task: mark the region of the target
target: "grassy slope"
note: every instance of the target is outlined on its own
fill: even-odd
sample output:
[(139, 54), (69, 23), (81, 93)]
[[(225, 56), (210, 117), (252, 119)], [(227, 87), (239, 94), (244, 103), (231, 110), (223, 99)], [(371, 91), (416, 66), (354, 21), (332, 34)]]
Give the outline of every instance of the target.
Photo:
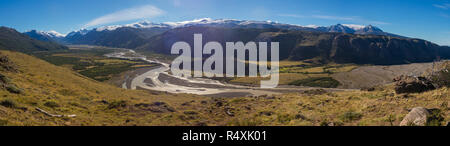
[[(165, 118), (168, 113), (155, 113), (137, 108), (133, 106), (134, 104), (145, 103), (151, 103), (157, 101), (165, 102), (177, 109), (175, 113), (182, 112), (183, 108), (179, 108), (176, 106), (188, 101), (205, 99), (201, 97), (196, 97), (189, 95), (168, 95), (164, 93), (153, 93), (142, 91), (134, 91), (121, 89), (110, 85), (92, 80), (82, 76), (66, 68), (54, 66), (46, 62), (24, 54), (6, 51), (0, 52), (8, 57), (19, 66), (20, 73), (2, 73), (8, 77), (19, 87), (24, 89), (25, 93), (20, 95), (12, 94), (4, 90), (0, 90), (0, 100), (9, 99), (15, 102), (20, 107), (26, 107), (26, 111), (20, 109), (8, 108), (0, 105), (0, 119), (7, 120), (9, 125), (62, 125), (66, 124), (75, 125), (155, 125), (191, 124), (189, 123), (179, 123), (175, 121), (168, 123)], [(77, 118), (51, 118), (35, 111), (35, 106), (56, 114), (76, 114)], [(104, 100), (110, 103), (122, 100), (126, 101), (128, 106), (121, 108), (108, 109), (109, 104), (105, 104), (100, 101)], [(48, 102), (56, 102), (59, 107), (51, 108), (44, 105)], [(125, 123), (128, 119), (130, 123)]]
[[(349, 125), (390, 125), (389, 118), (396, 126), (412, 107), (422, 106), (428, 108), (443, 108), (446, 121), (450, 120), (448, 108), (441, 105), (447, 106), (450, 99), (448, 88), (441, 89), (420, 94), (411, 94), (407, 97), (395, 94), (390, 86), (373, 92), (347, 92), (329, 93), (321, 95), (311, 95), (299, 93), (284, 94), (273, 98), (262, 97), (230, 98), (212, 98), (183, 94), (176, 95), (156, 92), (124, 90), (110, 85), (92, 80), (82, 76), (69, 69), (52, 65), (46, 62), (24, 54), (6, 51), (1, 51), (2, 54), (6, 55), (19, 66), (20, 73), (0, 72), (8, 77), (19, 87), (24, 89), (24, 94), (13, 94), (5, 90), (0, 90), (0, 101), (10, 100), (14, 102), (18, 108), (0, 106), (0, 124), (5, 125), (319, 125), (325, 121)], [(77, 114), (76, 118), (58, 118), (50, 117), (36, 111), (35, 106), (56, 114)], [(134, 106), (138, 104), (151, 104), (158, 101), (166, 103), (175, 112), (169, 112), (165, 106), (143, 107)]]

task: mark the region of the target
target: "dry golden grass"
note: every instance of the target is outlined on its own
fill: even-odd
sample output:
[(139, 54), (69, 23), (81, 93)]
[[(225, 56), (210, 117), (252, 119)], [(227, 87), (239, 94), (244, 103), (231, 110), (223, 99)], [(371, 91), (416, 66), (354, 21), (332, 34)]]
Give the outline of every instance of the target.
[[(408, 96), (395, 94), (391, 87), (386, 87), (373, 92), (363, 92), (359, 91), (327, 93), (320, 95), (311, 95), (300, 93), (292, 93), (280, 95), (273, 98), (264, 97), (222, 98), (214, 98), (185, 94), (170, 94), (158, 92), (138, 90), (127, 90), (103, 83), (84, 77), (69, 69), (52, 65), (46, 62), (24, 54), (6, 51), (1, 51), (1, 54), (6, 55), (18, 66), (20, 73), (4, 72), (0, 73), (10, 78), (12, 83), (23, 89), (24, 93), (20, 94), (14, 94), (4, 90), (0, 90), (0, 102), (13, 103), (14, 106), (0, 105), (0, 124), (5, 125), (126, 125), (238, 125), (246, 126), (257, 125), (319, 125), (326, 122), (332, 122), (336, 125), (383, 125), (398, 124), (411, 108), (419, 106), (430, 108), (439, 108), (443, 110), (446, 122), (450, 120), (448, 106), (450, 99), (448, 88), (444, 88), (420, 94), (409, 94)], [(75, 118), (60, 118), (50, 117), (36, 111), (36, 106), (53, 114), (77, 114)], [(163, 102), (162, 106), (152, 106), (156, 102)], [(352, 115), (357, 118), (345, 118)]]

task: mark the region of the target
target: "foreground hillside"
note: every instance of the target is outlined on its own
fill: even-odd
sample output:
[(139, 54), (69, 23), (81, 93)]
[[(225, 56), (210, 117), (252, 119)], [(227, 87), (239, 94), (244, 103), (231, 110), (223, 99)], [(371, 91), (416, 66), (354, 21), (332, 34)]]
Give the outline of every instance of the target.
[(2, 88), (0, 92), (0, 125), (392, 125), (398, 125), (402, 119), (412, 108), (420, 106), (427, 108), (433, 108), (442, 109), (440, 114), (445, 118), (439, 122), (443, 124), (450, 119), (448, 105), (450, 99), (448, 88), (444, 88), (419, 94), (397, 94), (389, 87), (384, 87), (371, 92), (360, 91), (328, 93), (320, 90), (308, 91), (304, 93), (292, 93), (274, 96), (268, 96), (233, 98), (214, 98), (183, 94), (178, 95), (156, 92), (139, 90), (135, 91), (122, 89), (84, 77), (69, 69), (52, 65), (36, 58), (21, 53), (6, 51), (1, 51), (1, 62)]

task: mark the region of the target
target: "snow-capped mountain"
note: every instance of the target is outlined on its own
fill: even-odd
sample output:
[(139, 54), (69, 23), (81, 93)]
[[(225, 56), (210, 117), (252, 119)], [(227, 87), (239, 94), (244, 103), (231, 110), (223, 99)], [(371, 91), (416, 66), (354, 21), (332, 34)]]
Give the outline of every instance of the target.
[(62, 34), (52, 30), (53, 31), (43, 31), (31, 30), (23, 33), (29, 36), (38, 40), (50, 42), (48, 41), (57, 41), (62, 39), (66, 36)]
[(135, 23), (123, 25), (118, 25), (104, 26), (87, 30), (89, 29), (83, 29), (69, 33), (67, 36), (72, 36), (76, 34), (83, 35), (87, 34), (92, 31), (102, 32), (105, 31), (114, 31), (120, 28), (150, 29), (155, 28), (162, 29), (160, 28), (170, 29), (183, 27), (196, 26), (221, 27), (230, 28), (257, 28), (261, 29), (268, 28), (274, 28), (292, 30), (316, 31), (323, 32), (355, 33), (359, 34), (370, 35), (368, 34), (384, 35), (383, 31), (380, 29), (371, 25), (368, 26), (352, 24), (339, 24), (330, 26), (326, 26), (308, 25), (304, 26), (291, 24), (286, 24), (270, 21), (255, 21), (247, 20), (225, 19), (219, 19), (203, 18), (189, 21), (173, 22), (154, 23), (147, 21), (143, 21)]
[(309, 25), (305, 26), (280, 23), (272, 21), (255, 21), (247, 20), (225, 19), (219, 19), (203, 18), (189, 21), (156, 23), (147, 21), (143, 21), (130, 24), (103, 26), (95, 28), (87, 29), (84, 28), (76, 31), (71, 32), (66, 35), (61, 34), (54, 31), (45, 32), (41, 31), (35, 31), (24, 32), (28, 35), (33, 38), (46, 41), (56, 41), (61, 43), (82, 44), (103, 45), (117, 47), (134, 47), (140, 44), (145, 40), (156, 35), (162, 34), (168, 30), (187, 27), (198, 26), (228, 28), (234, 28), (245, 29), (249, 28), (254, 29), (274, 29), (295, 30), (317, 32), (347, 33), (351, 34), (370, 35), (376, 35), (399, 36), (393, 34), (387, 33), (376, 27), (371, 25), (367, 26), (352, 24), (340, 24), (329, 26), (325, 26)]
[(335, 32), (350, 33), (354, 33), (356, 30), (349, 27), (345, 26), (341, 24), (336, 24), (338, 25), (333, 25), (329, 27), (328, 28), (328, 32)]

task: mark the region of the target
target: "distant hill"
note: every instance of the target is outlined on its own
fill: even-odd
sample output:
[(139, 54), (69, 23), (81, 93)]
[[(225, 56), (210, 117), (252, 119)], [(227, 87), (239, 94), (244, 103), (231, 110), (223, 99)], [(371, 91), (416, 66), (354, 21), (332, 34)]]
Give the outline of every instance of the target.
[(99, 29), (99, 28), (89, 31), (79, 31), (70, 33), (63, 39), (65, 43), (66, 42), (73, 44), (82, 44), (95, 45), (112, 47), (125, 48), (135, 48), (144, 44), (145, 44), (150, 37), (157, 35), (169, 30), (169, 28), (140, 28), (126, 27), (122, 27), (113, 30), (105, 29)]
[(5, 50), (9, 50), (23, 52), (43, 51), (60, 50), (68, 49), (68, 48), (62, 45), (60, 45), (54, 42), (46, 42), (37, 40), (30, 37), (26, 35), (16, 31), (15, 29), (4, 27), (0, 27), (0, 49)]
[(225, 42), (248, 41), (280, 42), (280, 59), (297, 60), (312, 60), (323, 63), (333, 62), (340, 63), (375, 64), (400, 64), (416, 62), (427, 62), (432, 61), (439, 57), (444, 58), (450, 58), (450, 49), (424, 40), (380, 35), (363, 35), (343, 33), (327, 33), (277, 29), (253, 29), (231, 28), (203, 27), (193, 26), (170, 30), (160, 35), (155, 36), (147, 44), (136, 48), (139, 50), (143, 50), (166, 54), (170, 54), (171, 45), (178, 41), (186, 41), (193, 47), (193, 34), (198, 33), (203, 34), (203, 43), (211, 41)]

